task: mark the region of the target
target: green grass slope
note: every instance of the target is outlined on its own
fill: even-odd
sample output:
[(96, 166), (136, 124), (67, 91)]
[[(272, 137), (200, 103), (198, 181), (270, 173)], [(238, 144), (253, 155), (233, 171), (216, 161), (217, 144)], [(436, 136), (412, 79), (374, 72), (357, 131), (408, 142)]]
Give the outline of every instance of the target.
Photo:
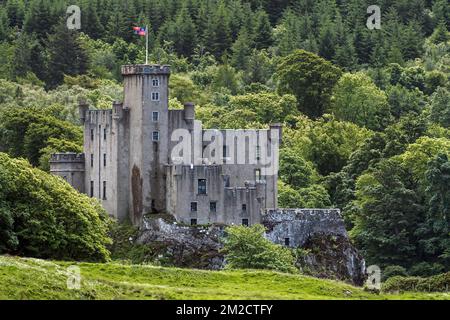
[[(128, 265), (113, 263), (76, 263), (47, 261), (37, 259), (0, 256), (0, 299), (450, 299), (450, 294), (442, 294), (407, 293), (396, 295), (377, 295), (366, 292), (361, 289), (341, 282), (314, 278), (300, 275), (293, 275), (267, 271), (244, 270), (210, 271), (159, 267), (144, 265)], [(67, 266), (76, 265), (81, 269), (81, 288), (77, 290), (69, 290), (67, 286), (68, 273)]]

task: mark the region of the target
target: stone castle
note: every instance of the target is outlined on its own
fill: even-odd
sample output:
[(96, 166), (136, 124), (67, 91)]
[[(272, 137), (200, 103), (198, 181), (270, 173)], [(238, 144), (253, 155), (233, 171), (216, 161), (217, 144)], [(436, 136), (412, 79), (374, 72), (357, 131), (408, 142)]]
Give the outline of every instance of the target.
[(170, 67), (166, 65), (128, 65), (121, 67), (124, 83), (124, 102), (113, 102), (112, 109), (104, 110), (92, 109), (85, 103), (79, 104), (80, 120), (84, 127), (84, 154), (58, 153), (52, 155), (50, 163), (51, 172), (62, 177), (80, 192), (99, 199), (109, 214), (121, 221), (129, 219), (136, 225), (140, 224), (145, 213), (170, 213), (178, 220), (187, 224), (201, 224), (216, 223), (249, 225), (262, 222), (262, 214), (266, 209), (277, 208), (277, 182), (278, 146), (281, 141), (281, 125), (273, 124), (269, 129), (255, 130), (227, 130), (203, 129), (201, 121), (195, 120), (195, 106), (191, 103), (185, 103), (183, 110), (169, 110), (169, 87)]

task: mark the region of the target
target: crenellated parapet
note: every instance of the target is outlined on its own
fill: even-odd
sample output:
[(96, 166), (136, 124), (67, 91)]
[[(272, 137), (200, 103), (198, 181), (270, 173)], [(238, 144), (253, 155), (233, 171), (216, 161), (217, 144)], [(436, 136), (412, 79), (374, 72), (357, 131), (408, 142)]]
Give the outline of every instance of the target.
[(67, 152), (65, 153), (56, 153), (52, 154), (50, 159), (50, 163), (83, 163), (83, 165), (85, 161), (85, 157), (84, 153), (79, 153)]
[(170, 66), (168, 65), (160, 65), (156, 64), (150, 65), (140, 64), (138, 65), (126, 65), (122, 66), (121, 71), (123, 76), (132, 75), (136, 75), (143, 74), (141, 75), (153, 74), (157, 75), (156, 74), (160, 75), (161, 74), (165, 74), (169, 75), (170, 73)]

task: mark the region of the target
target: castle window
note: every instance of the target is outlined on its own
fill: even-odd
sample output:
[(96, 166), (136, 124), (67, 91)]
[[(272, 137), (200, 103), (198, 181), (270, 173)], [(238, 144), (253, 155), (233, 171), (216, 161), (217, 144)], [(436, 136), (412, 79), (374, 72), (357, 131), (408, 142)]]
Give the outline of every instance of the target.
[(94, 129), (91, 129), (90, 131), (90, 135), (91, 141), (94, 141)]
[(191, 212), (197, 212), (197, 202), (191, 202), (190, 208), (191, 206)]
[(225, 144), (223, 147), (223, 156), (224, 158), (227, 157), (227, 147)]
[(210, 212), (216, 212), (217, 208), (217, 204), (214, 200), (214, 202), (210, 202)]
[(152, 114), (152, 121), (154, 122), (158, 122), (159, 120), (159, 112), (155, 111), (153, 111)]
[(95, 154), (91, 153), (90, 158), (90, 164), (92, 168), (94, 165), (94, 155)]
[(261, 179), (261, 169), (255, 169), (255, 179), (256, 181), (260, 181)]
[(105, 127), (103, 132), (104, 136), (104, 140), (108, 139), (107, 138), (107, 130)]
[(153, 131), (152, 134), (152, 140), (155, 141), (159, 141), (159, 131)]
[(197, 225), (197, 219), (191, 219), (191, 225)]
[(290, 246), (290, 238), (285, 238), (285, 246)]
[(151, 96), (152, 101), (159, 101), (159, 93), (157, 92), (153, 92), (152, 91)]
[(94, 197), (94, 181), (90, 181), (90, 197)]
[(152, 79), (152, 86), (154, 87), (158, 87), (159, 85), (159, 80), (155, 78), (156, 79)]
[(247, 219), (242, 219), (242, 225), (244, 226), (248, 226), (249, 224), (249, 220)]
[(107, 182), (105, 181), (103, 181), (103, 200), (107, 200), (106, 193), (106, 186)]
[(256, 146), (256, 160), (260, 160), (261, 154), (260, 155), (261, 151), (261, 147), (260, 146)]
[(242, 204), (242, 212), (246, 212), (247, 210), (247, 205), (246, 204)]
[(206, 195), (207, 193), (206, 183), (206, 179), (198, 179), (198, 194), (201, 194)]
[(107, 156), (105, 152), (103, 155), (103, 164), (106, 168), (107, 162)]

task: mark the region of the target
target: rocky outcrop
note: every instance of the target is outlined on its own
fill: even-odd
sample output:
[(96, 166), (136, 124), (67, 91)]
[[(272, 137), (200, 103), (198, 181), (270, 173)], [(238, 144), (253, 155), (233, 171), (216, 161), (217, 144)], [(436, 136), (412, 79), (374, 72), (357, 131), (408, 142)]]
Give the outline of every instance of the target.
[(222, 246), (220, 239), (224, 233), (224, 226), (215, 225), (194, 227), (185, 225), (159, 217), (155, 218), (151, 216), (144, 216), (139, 235), (136, 242), (140, 244), (146, 244), (150, 246), (160, 262), (173, 266), (206, 269), (219, 269), (223, 268), (224, 262), (224, 257), (219, 251)]
[(298, 253), (297, 264), (305, 273), (319, 277), (337, 279), (347, 281), (357, 285), (362, 285), (366, 277), (365, 272), (365, 261), (349, 240), (340, 211), (336, 209), (278, 209), (276, 210), (268, 210), (263, 216), (263, 224), (267, 230), (266, 237), (273, 242), (295, 248), (299, 248)]
[[(362, 285), (365, 278), (365, 262), (350, 242), (339, 210), (333, 209), (280, 209), (267, 211), (263, 216), (262, 221), (267, 230), (266, 237), (273, 242), (290, 247), (297, 250), (297, 265), (304, 273), (319, 277), (343, 280), (358, 285)], [(166, 218), (156, 217), (149, 215), (143, 219), (137, 243), (150, 246), (158, 261), (168, 265), (183, 267), (206, 269), (220, 269), (224, 267), (225, 263), (224, 257), (220, 250), (222, 246), (220, 238), (225, 236), (225, 225), (194, 226), (188, 226)]]

